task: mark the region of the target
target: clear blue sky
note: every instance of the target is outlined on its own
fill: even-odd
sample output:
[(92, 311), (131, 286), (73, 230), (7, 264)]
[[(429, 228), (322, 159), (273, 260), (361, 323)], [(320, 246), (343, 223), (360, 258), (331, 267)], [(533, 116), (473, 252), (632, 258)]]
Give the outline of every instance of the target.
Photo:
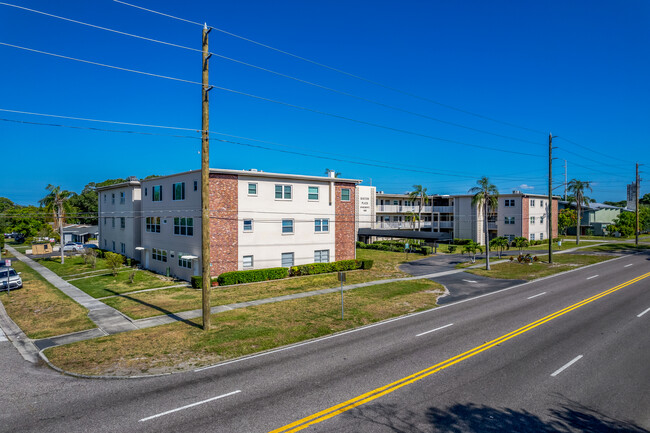
[[(275, 143), (258, 146), (380, 165), (362, 165), (211, 141), (211, 167), (319, 175), (331, 167), (346, 177), (362, 179), (386, 192), (404, 192), (421, 183), (433, 193), (466, 193), (480, 176), (488, 175), (503, 193), (517, 188), (536, 193), (546, 193), (548, 131), (557, 135), (553, 178), (558, 182), (564, 179), (564, 159), (568, 160), (568, 177), (593, 181), (593, 197), (601, 201), (625, 199), (625, 185), (634, 179), (634, 162), (650, 163), (650, 4), (646, 0), (521, 2), (517, 1), (241, 1), (177, 1), (130, 0), (139, 5), (213, 26), (421, 97), (416, 99), (291, 57), (213, 30), (209, 38), (212, 52), (415, 113), (409, 114), (318, 88), (215, 57), (210, 60), (211, 84), (382, 126), (377, 127), (268, 102), (216, 89), (211, 91), (211, 131)], [(0, 45), (0, 108), (86, 118), (200, 129), (200, 86), (89, 65)], [(45, 193), (48, 182), (78, 193), (87, 182), (132, 175), (167, 174), (200, 168), (200, 139), (105, 132), (0, 121), (2, 180), (0, 194), (20, 204), (35, 204)], [(193, 81), (201, 81), (201, 54), (127, 37), (6, 6), (0, 5), (0, 42)], [(201, 27), (138, 10), (109, 0), (81, 1), (7, 0), (12, 3), (72, 19), (190, 47), (201, 47)], [(195, 136), (192, 132), (112, 125), (0, 112), (1, 119)], [(539, 132), (516, 128), (421, 99), (428, 99)], [(430, 137), (507, 150), (502, 152), (436, 140)], [(491, 132), (496, 136), (443, 123), (423, 116)], [(256, 143), (242, 138), (232, 141)]]

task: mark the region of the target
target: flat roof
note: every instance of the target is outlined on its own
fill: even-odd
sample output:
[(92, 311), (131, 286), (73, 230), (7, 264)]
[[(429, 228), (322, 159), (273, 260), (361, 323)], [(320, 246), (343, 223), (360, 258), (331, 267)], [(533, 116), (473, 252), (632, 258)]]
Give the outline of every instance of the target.
[[(265, 177), (276, 178), (325, 182), (331, 182), (329, 181), (360, 184), (363, 180), (343, 178), (333, 178), (326, 176), (312, 176), (308, 175), (275, 173), (262, 171), (241, 170), (221, 169), (210, 168), (209, 170), (211, 174), (227, 174), (250, 177)], [(148, 179), (144, 179), (140, 182), (150, 182), (165, 178), (195, 173), (200, 174), (201, 170), (191, 170), (189, 171)]]
[(116, 184), (109, 185), (95, 188), (97, 191), (101, 191), (106, 190), (119, 188), (133, 186), (140, 186), (140, 181), (126, 181), (128, 182), (123, 182)]

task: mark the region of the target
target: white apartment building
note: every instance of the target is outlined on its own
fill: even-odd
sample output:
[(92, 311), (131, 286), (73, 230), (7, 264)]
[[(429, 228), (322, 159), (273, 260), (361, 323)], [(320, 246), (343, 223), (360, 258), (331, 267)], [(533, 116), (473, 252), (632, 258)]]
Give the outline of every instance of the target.
[[(216, 276), (227, 271), (291, 266), (319, 262), (327, 262), (355, 258), (357, 186), (360, 180), (327, 177), (269, 173), (258, 171), (210, 169), (210, 226), (211, 275)], [(201, 200), (200, 169), (183, 173), (143, 180), (138, 184), (139, 202), (133, 204), (133, 211), (139, 210), (140, 236), (132, 250), (127, 247), (125, 255), (139, 258), (144, 268), (188, 280), (193, 275), (201, 275)], [(101, 188), (99, 200), (111, 200), (112, 194), (122, 191), (116, 186)], [(100, 231), (100, 246), (106, 245), (112, 248), (112, 231), (107, 231), (105, 240)], [(100, 207), (100, 219), (113, 209)]]

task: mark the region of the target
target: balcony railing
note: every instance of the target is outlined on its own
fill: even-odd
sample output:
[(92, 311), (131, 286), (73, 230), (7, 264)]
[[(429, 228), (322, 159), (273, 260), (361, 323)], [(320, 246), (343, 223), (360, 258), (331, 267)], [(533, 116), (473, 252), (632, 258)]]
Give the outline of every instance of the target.
[[(419, 206), (391, 205), (378, 205), (376, 209), (377, 212), (400, 213), (409, 213), (407, 212), (419, 213)], [(431, 213), (433, 207), (429, 206), (422, 206), (422, 213)]]
[(488, 222), (488, 230), (497, 230), (498, 228), (497, 223), (495, 222)]
[(433, 206), (433, 212), (444, 213), (453, 213), (453, 206)]
[[(418, 222), (404, 221), (399, 222), (391, 221), (390, 222), (384, 221), (380, 221), (376, 223), (376, 228), (385, 229), (396, 229), (413, 230), (417, 230), (418, 226)], [(431, 228), (431, 221), (421, 221), (421, 228)]]

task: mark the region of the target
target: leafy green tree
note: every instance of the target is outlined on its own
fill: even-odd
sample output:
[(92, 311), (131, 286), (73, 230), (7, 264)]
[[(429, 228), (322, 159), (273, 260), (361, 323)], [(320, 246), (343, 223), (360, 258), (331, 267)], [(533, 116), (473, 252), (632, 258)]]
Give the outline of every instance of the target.
[(650, 193), (646, 193), (643, 197), (639, 198), (639, 203), (643, 205), (650, 205)]
[(405, 220), (409, 222), (413, 222), (413, 228), (415, 228), (415, 222), (417, 221), (419, 225), (420, 217), (417, 213), (413, 212), (408, 212), (405, 218)]
[[(618, 202), (610, 201), (604, 201), (603, 204), (619, 207), (626, 207), (627, 203), (626, 199), (621, 201), (616, 201)], [(647, 198), (650, 199), (650, 197)]]
[(568, 227), (575, 226), (577, 219), (577, 215), (575, 210), (570, 208), (566, 208), (561, 210), (558, 216), (558, 223), (559, 229), (566, 237)]
[(105, 257), (106, 263), (109, 268), (114, 276), (117, 276), (119, 270), (122, 266), (124, 262), (124, 256), (116, 253), (110, 252), (106, 252)]
[(483, 206), (485, 244), (487, 249), (486, 254), (486, 270), (490, 270), (489, 253), (489, 244), (488, 221), (489, 209), (496, 210), (498, 206), (498, 202), (499, 192), (495, 185), (491, 184), (489, 180), (486, 176), (484, 176), (477, 181), (477, 186), (470, 189), (468, 192), (474, 195), (472, 199), (472, 205), (479, 207)]
[(85, 186), (80, 194), (73, 193), (69, 200), (69, 204), (73, 209), (75, 214), (77, 214), (77, 218), (74, 218), (75, 222), (87, 224), (98, 224), (97, 214), (98, 212), (98, 195), (96, 191), (96, 184), (93, 181)]
[(519, 256), (523, 254), (523, 249), (529, 246), (529, 240), (524, 237), (515, 237), (512, 242), (512, 245), (517, 248), (518, 248), (519, 252)]
[(582, 205), (588, 205), (590, 202), (590, 198), (585, 195), (585, 191), (592, 191), (590, 181), (581, 181), (577, 179), (572, 179), (567, 186), (567, 190), (570, 195), (569, 198), (569, 202), (575, 202), (577, 206), (576, 238), (576, 246), (579, 246), (580, 236), (580, 225), (582, 214)]
[(507, 238), (503, 236), (502, 236), (494, 238), (490, 242), (490, 247), (498, 251), (498, 257), (501, 258), (502, 254), (503, 251), (510, 248), (510, 244)]
[[(634, 235), (636, 228), (636, 217), (635, 212), (622, 212), (618, 217), (614, 219), (613, 223), (607, 227), (608, 232), (612, 233), (617, 232), (626, 237)], [(650, 208), (646, 207), (639, 207), (639, 230), (644, 231), (650, 229)]]
[(425, 188), (421, 185), (413, 185), (414, 190), (409, 193), (409, 198), (414, 201), (418, 199), (418, 231), (421, 231), (422, 209), (427, 203), (429, 198), (427, 194), (427, 188)]
[(45, 208), (49, 212), (53, 212), (55, 231), (58, 227), (61, 237), (60, 241), (61, 263), (64, 263), (63, 238), (62, 230), (65, 219), (65, 213), (70, 212), (71, 207), (68, 201), (72, 193), (65, 190), (61, 190), (61, 186), (56, 186), (49, 184), (46, 188), (49, 192), (44, 198), (39, 201), (39, 204)]
[(479, 244), (477, 242), (471, 241), (470, 242), (463, 246), (463, 254), (468, 252), (468, 255), (471, 255), (471, 263), (475, 263), (476, 259), (476, 255), (477, 251), (482, 253), (483, 251), (483, 247)]

